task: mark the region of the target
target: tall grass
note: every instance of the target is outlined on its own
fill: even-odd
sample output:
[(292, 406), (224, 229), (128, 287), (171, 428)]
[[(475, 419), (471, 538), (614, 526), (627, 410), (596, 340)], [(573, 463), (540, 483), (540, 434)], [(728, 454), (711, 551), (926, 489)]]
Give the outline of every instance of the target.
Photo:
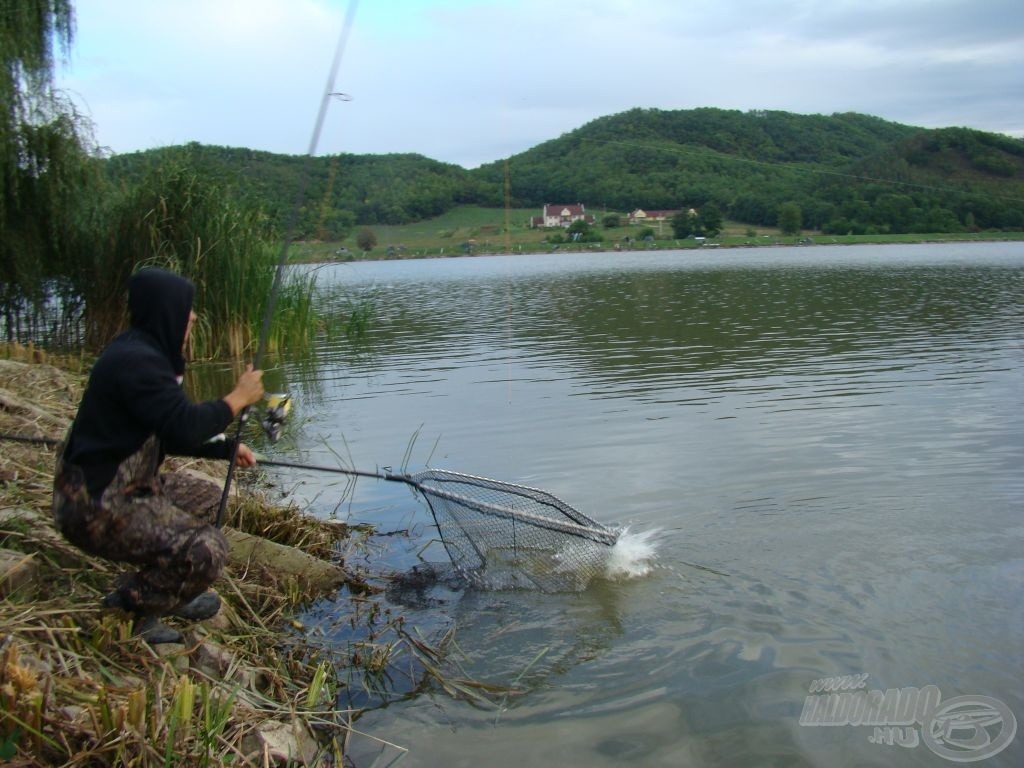
[[(86, 299), (86, 337), (91, 346), (101, 346), (127, 324), (124, 287), (130, 274), (142, 266), (162, 266), (184, 275), (196, 284), (195, 308), (200, 318), (193, 330), (191, 352), (195, 358), (234, 357), (255, 349), (274, 280), (278, 250), (264, 215), (235, 203), (223, 185), (192, 170), (182, 161), (171, 159), (141, 180), (137, 185), (118, 194), (109, 207), (107, 235), (88, 280), (83, 282)], [(314, 271), (289, 270), (281, 283), (268, 338), (267, 349), (300, 352), (308, 348), (318, 325), (313, 306)]]

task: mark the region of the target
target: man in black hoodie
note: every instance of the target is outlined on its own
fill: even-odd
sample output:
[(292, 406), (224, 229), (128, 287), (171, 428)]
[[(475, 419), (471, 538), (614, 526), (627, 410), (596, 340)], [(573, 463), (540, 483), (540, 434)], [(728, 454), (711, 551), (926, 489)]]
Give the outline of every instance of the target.
[[(89, 553), (139, 566), (139, 571), (120, 575), (103, 605), (135, 614), (135, 632), (152, 644), (180, 641), (180, 633), (159, 620), (171, 614), (194, 620), (209, 618), (219, 610), (220, 598), (207, 588), (219, 577), (229, 550), (222, 531), (175, 503), (174, 493), (164, 486), (159, 470), (165, 454), (227, 459), (235, 446), (231, 439), (209, 442), (224, 431), (240, 411), (263, 397), (262, 373), (249, 366), (224, 398), (194, 404), (180, 387), (185, 365), (183, 350), (194, 322), (194, 284), (180, 276), (159, 268), (145, 268), (129, 280), (130, 329), (113, 340), (95, 362), (76, 417), (58, 459), (54, 488), (54, 516), (58, 527), (67, 539)], [(244, 443), (235, 451), (237, 466), (254, 466), (256, 457)]]

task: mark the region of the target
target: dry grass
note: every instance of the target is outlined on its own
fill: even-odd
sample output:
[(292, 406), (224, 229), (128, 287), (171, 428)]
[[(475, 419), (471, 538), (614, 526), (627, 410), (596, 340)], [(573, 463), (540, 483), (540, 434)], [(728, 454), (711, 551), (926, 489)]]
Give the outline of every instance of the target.
[[(345, 623), (358, 630), (343, 648), (310, 634), (294, 618), (317, 597), (306, 582), (257, 560), (233, 561), (216, 585), (224, 604), (217, 617), (184, 630), (185, 644), (151, 647), (131, 635), (131, 617), (99, 607), (119, 566), (84, 554), (57, 534), (50, 517), (54, 458), (52, 445), (2, 440), (0, 452), (0, 764), (7, 766), (198, 766), (341, 765), (358, 711), (338, 707), (341, 689), (354, 681), (368, 691), (400, 678), (407, 692), (431, 687), (485, 708), (496, 708), (494, 697), (508, 698), (514, 691), (469, 680), (442, 652), (450, 638), (431, 643), (406, 631), (403, 617), (386, 609), (370, 594), (380, 590), (361, 575), (341, 568), (350, 601)], [(0, 434), (37, 438), (62, 438), (76, 410), (88, 361), (79, 357), (56, 358), (31, 348), (0, 344)], [(226, 526), (340, 566), (359, 545), (363, 530), (309, 517), (293, 507), (278, 506), (253, 490), (234, 494), (226, 511)], [(223, 478), (224, 463), (168, 460)], [(277, 746), (286, 734), (290, 758)]]
[[(307, 645), (297, 631), (288, 632), (289, 617), (313, 598), (298, 583), (253, 565), (239, 572), (231, 568), (217, 585), (225, 604), (217, 618), (185, 631), (186, 644), (151, 647), (132, 636), (129, 616), (100, 609), (99, 600), (107, 589), (116, 566), (86, 555), (64, 541), (48, 522), (54, 452), (45, 445), (5, 441), (0, 456), (0, 548), (14, 567), (0, 583), (0, 763), (13, 766), (269, 765), (282, 762), (265, 740), (253, 736), (275, 722), (295, 735), (293, 764), (341, 765), (346, 737), (356, 712), (336, 709), (337, 670), (352, 659), (340, 659), (329, 649)], [(74, 414), (82, 384), (81, 376), (47, 364), (36, 351), (6, 349), (0, 357), (26, 356), (37, 364), (23, 365), (0, 359), (0, 433), (37, 437), (61, 436)], [(345, 527), (316, 520), (241, 493), (228, 508), (228, 523), (329, 560), (349, 533)], [(24, 581), (8, 577), (11, 572), (30, 574)]]

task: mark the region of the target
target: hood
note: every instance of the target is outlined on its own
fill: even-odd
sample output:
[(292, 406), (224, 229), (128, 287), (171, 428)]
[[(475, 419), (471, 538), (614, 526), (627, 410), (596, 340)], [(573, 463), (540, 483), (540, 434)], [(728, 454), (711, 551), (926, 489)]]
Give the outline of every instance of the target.
[(130, 278), (128, 287), (130, 319), (132, 328), (144, 331), (156, 340), (160, 348), (172, 363), (177, 374), (183, 374), (185, 365), (182, 349), (189, 316), (192, 306), (195, 290), (193, 283), (180, 275), (160, 268), (149, 267), (139, 271)]

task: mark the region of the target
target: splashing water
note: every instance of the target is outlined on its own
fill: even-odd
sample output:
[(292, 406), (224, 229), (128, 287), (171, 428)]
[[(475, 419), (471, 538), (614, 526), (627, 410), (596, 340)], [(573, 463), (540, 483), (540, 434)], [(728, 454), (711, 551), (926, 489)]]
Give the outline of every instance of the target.
[(608, 556), (605, 575), (611, 580), (633, 578), (645, 576), (652, 570), (652, 562), (655, 556), (656, 546), (654, 540), (659, 532), (658, 528), (638, 533), (631, 533), (627, 526), (622, 531)]
[(480, 553), (484, 564), (470, 574), (471, 582), (478, 587), (491, 590), (537, 589), (550, 593), (583, 591), (597, 575), (610, 580), (623, 580), (645, 576), (653, 570), (656, 546), (655, 540), (662, 530), (656, 529), (632, 534), (625, 526), (612, 547), (586, 539), (572, 539), (555, 552), (542, 548), (531, 548), (516, 544), (512, 546), (493, 546)]

